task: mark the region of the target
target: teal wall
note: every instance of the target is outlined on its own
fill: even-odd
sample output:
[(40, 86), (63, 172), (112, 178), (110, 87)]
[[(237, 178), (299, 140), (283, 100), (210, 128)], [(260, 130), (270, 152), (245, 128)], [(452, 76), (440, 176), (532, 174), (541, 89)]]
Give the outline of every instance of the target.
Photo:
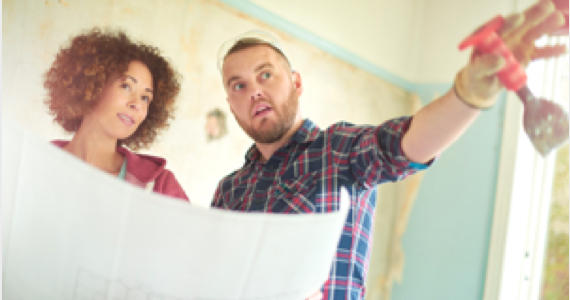
[[(410, 216), (408, 226), (402, 240), (405, 257), (405, 263), (402, 284), (395, 284), (393, 288), (392, 300), (414, 299), (435, 300), (459, 299), (466, 300), (482, 300), (485, 279), (499, 161), (506, 94), (502, 94), (496, 106), (491, 109), (483, 112), (475, 122), (460, 139), (444, 152), (426, 173)], [(416, 91), (422, 98), (425, 105), (435, 92), (442, 94), (451, 88), (451, 84), (440, 84), (418, 85)]]
[[(402, 284), (394, 284), (392, 300), (418, 299), (429, 300), (469, 300), (482, 299), (491, 229), (501, 143), (504, 111), (506, 98), (504, 93), (493, 108), (484, 112), (458, 141), (449, 148), (426, 173), (410, 217), (406, 233), (403, 238), (403, 246), (406, 259)], [(376, 66), (337, 46), (247, 1), (235, 0), (220, 0), (231, 6), (336, 56), (389, 82), (419, 95), (424, 105), (431, 101), (435, 93), (442, 95), (450, 89), (451, 83), (437, 83), (421, 84), (410, 82)]]

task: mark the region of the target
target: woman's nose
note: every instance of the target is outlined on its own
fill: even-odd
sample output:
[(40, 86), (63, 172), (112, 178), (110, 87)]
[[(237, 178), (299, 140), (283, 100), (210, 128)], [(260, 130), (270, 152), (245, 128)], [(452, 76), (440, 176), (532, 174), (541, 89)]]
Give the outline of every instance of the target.
[(128, 107), (132, 109), (138, 110), (140, 107), (139, 101), (137, 101), (137, 99), (134, 95), (130, 100), (128, 104)]

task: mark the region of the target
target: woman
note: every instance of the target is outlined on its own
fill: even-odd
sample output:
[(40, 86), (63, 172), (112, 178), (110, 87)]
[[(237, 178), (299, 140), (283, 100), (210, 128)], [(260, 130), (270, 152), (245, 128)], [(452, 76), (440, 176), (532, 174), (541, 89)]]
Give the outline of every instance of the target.
[(95, 28), (72, 39), (69, 44), (61, 49), (51, 67), (45, 75), (44, 87), (49, 91), (46, 103), (55, 121), (68, 132), (75, 133), (71, 141), (56, 141), (52, 143), (89, 164), (105, 172), (131, 183), (158, 193), (187, 200), (187, 196), (171, 172), (165, 168), (166, 163), (165, 159), (148, 155), (141, 155), (132, 152), (125, 147), (136, 150), (150, 146), (160, 132), (168, 127), (168, 122), (173, 116), (175, 99), (180, 90), (179, 75), (161, 55), (157, 48), (147, 45), (133, 42), (121, 31), (104, 31)]

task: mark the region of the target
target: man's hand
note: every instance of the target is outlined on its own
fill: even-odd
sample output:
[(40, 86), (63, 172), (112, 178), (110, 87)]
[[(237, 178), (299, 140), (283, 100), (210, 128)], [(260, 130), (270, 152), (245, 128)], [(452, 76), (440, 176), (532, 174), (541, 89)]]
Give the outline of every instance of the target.
[(569, 27), (570, 12), (569, 7), (569, 1), (567, 0), (552, 0), (558, 11), (559, 11), (564, 15), (565, 21), (564, 25), (561, 26), (557, 29), (551, 33), (551, 35), (556, 36), (568, 36), (570, 32)]
[[(525, 68), (531, 60), (558, 56), (566, 52), (565, 46), (556, 46), (536, 47), (534, 43), (537, 39), (558, 29), (564, 24), (565, 20), (563, 14), (557, 10), (553, 3), (547, 0), (536, 4), (519, 14), (514, 14), (506, 17), (503, 26), (499, 29), (498, 33), (517, 60)], [(503, 68), (505, 64), (503, 57), (497, 54), (484, 54), (474, 50), (469, 64), (458, 73), (454, 85), (458, 97), (471, 106), (478, 108), (490, 108), (494, 103), (502, 85), (495, 74)]]

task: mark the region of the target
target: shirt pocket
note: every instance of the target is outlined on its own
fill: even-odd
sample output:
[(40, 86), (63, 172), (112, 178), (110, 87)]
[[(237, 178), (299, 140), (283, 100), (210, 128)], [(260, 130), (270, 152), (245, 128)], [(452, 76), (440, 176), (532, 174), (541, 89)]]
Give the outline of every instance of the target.
[(272, 192), (273, 203), (269, 206), (272, 212), (293, 213), (309, 213), (315, 210), (315, 202), (314, 196), (316, 188), (316, 182), (314, 173), (308, 173), (295, 178), (287, 180), (283, 180), (279, 179), (274, 186)]

